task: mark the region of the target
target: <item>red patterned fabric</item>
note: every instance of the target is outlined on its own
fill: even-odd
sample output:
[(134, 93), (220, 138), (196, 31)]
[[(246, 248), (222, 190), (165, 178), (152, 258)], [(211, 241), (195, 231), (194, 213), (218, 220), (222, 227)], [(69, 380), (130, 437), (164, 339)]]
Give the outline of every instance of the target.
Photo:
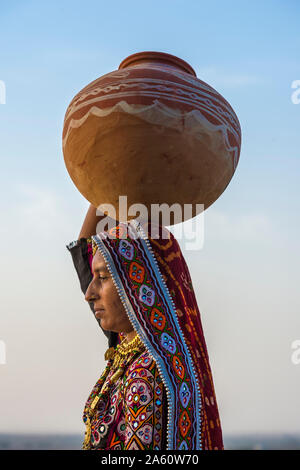
[(180, 249), (179, 245), (173, 235), (170, 240), (151, 240), (151, 244), (159, 264), (160, 269), (177, 308), (177, 312), (180, 324), (197, 370), (200, 381), (200, 387), (202, 399), (202, 431), (203, 449), (223, 449), (223, 444), (221, 426), (214, 387), (212, 374), (209, 362), (209, 358), (201, 322), (200, 314), (195, 296), (189, 271)]
[[(155, 449), (204, 450), (223, 449), (222, 432), (207, 349), (202, 328), (200, 315), (192, 285), (190, 274), (178, 244), (174, 237), (170, 233), (170, 239), (148, 239), (138, 223), (133, 223), (126, 226), (122, 224), (110, 234), (104, 233), (92, 237), (94, 247), (100, 250), (110, 270), (128, 316), (145, 347), (145, 351), (132, 358), (124, 375), (97, 405), (97, 412), (92, 424), (91, 447), (102, 449), (138, 449), (142, 450)], [(110, 378), (110, 366), (112, 362), (108, 361), (108, 366), (94, 388), (86, 404), (86, 410), (103, 385)]]

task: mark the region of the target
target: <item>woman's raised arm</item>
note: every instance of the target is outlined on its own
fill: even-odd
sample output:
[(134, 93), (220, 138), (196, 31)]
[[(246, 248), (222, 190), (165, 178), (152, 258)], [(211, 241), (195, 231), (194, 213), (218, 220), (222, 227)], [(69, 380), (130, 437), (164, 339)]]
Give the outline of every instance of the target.
[(96, 234), (96, 228), (99, 221), (105, 217), (105, 215), (96, 215), (96, 211), (97, 209), (91, 204), (90, 204), (78, 237), (78, 239), (83, 238), (90, 238), (92, 234), (93, 235)]
[[(71, 242), (66, 246), (71, 254), (74, 266), (77, 273), (80, 284), (81, 290), (85, 294), (89, 284), (92, 279), (91, 265), (90, 263), (92, 246), (90, 237), (96, 234), (96, 228), (98, 223), (105, 215), (100, 216), (96, 215), (96, 208), (91, 204), (90, 204), (78, 237), (78, 239)], [(114, 346), (118, 340), (118, 336), (117, 333), (105, 331), (102, 328), (98, 319), (97, 322), (108, 339), (108, 343), (109, 347)], [(90, 308), (94, 314), (93, 302), (89, 302)]]

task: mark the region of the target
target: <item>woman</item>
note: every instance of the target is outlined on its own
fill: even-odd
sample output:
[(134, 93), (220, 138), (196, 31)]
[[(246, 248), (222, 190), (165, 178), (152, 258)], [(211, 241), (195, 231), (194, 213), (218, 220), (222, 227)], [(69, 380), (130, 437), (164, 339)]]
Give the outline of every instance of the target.
[(199, 313), (189, 273), (178, 244), (171, 233), (167, 240), (160, 231), (159, 238), (148, 238), (147, 231), (136, 220), (126, 224), (120, 224), (112, 230), (95, 235), (97, 220), (94, 207), (90, 206), (79, 240), (68, 245), (87, 301), (90, 305), (100, 326), (108, 338), (109, 348), (105, 355), (108, 365), (87, 399), (83, 415), (87, 429), (83, 449), (197, 450), (223, 449), (222, 433), (208, 356)]

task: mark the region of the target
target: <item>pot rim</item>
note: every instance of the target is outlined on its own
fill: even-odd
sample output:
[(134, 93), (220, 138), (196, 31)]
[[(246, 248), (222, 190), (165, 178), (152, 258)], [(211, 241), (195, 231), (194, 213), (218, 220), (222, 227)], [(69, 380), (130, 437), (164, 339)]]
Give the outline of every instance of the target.
[(119, 65), (118, 70), (130, 67), (136, 62), (149, 60), (150, 61), (154, 60), (155, 61), (165, 63), (170, 63), (182, 69), (187, 73), (193, 75), (197, 77), (196, 73), (192, 67), (188, 63), (182, 59), (176, 56), (167, 53), (154, 51), (143, 51), (130, 55), (123, 60)]

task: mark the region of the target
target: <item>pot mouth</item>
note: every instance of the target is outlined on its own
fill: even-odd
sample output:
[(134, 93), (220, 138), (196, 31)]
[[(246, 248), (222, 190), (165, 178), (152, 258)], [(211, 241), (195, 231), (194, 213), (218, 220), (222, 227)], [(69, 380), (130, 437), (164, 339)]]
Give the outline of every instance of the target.
[(125, 58), (120, 64), (118, 70), (123, 69), (129, 67), (133, 65), (142, 65), (142, 63), (149, 62), (165, 64), (176, 66), (183, 70), (183, 71), (196, 77), (197, 76), (194, 70), (187, 62), (180, 58), (176, 56), (166, 53), (162, 52), (150, 51), (142, 51), (144, 52), (139, 52), (131, 55)]

